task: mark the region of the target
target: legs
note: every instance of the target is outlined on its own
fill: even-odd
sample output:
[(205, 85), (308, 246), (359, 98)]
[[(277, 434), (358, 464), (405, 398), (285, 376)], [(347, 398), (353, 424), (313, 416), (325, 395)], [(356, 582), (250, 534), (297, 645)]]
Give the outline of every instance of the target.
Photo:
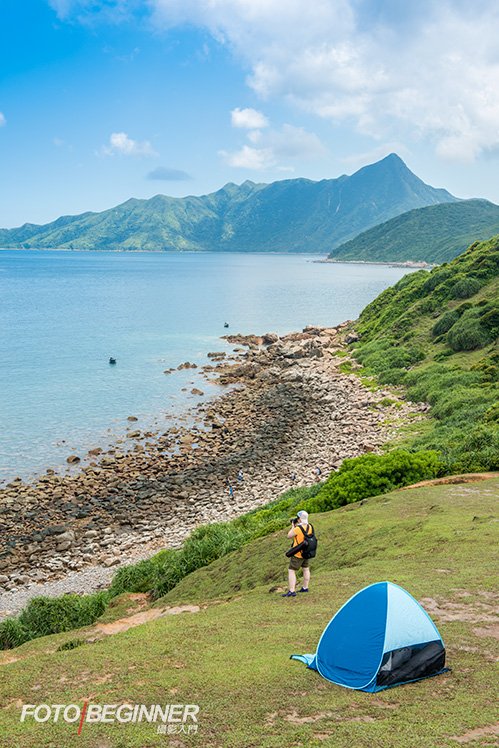
[(288, 571), (288, 590), (291, 592), (295, 592), (296, 582), (296, 573), (293, 569), (289, 568)]
[(310, 578), (310, 569), (308, 566), (303, 568), (303, 588), (307, 589), (309, 588)]

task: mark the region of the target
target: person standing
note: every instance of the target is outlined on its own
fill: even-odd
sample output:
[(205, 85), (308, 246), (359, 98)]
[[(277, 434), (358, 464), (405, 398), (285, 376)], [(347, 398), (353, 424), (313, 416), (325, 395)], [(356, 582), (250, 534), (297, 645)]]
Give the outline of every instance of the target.
[[(301, 568), (303, 572), (303, 584), (298, 593), (309, 593), (310, 575), (309, 558), (303, 558), (303, 551), (297, 551), (297, 553), (290, 557), (290, 561), (288, 569), (288, 591), (281, 596), (284, 597), (296, 597), (296, 572)], [(310, 536), (314, 534), (313, 526), (308, 523), (308, 513), (302, 510), (297, 513), (297, 519), (293, 521), (293, 525), (287, 534), (288, 538), (293, 539), (293, 548), (303, 542), (305, 535)]]

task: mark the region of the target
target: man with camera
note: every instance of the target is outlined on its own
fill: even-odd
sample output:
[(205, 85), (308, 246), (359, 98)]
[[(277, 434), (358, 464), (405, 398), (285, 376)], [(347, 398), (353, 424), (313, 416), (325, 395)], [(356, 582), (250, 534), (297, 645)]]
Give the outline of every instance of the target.
[(310, 576), (309, 559), (315, 555), (317, 543), (313, 526), (308, 523), (308, 513), (302, 510), (298, 512), (296, 517), (291, 520), (292, 527), (287, 534), (288, 538), (293, 539), (293, 544), (290, 550), (286, 554), (290, 559), (288, 570), (288, 591), (281, 596), (286, 597), (296, 597), (296, 572), (301, 568), (303, 571), (303, 583), (299, 593), (307, 593), (309, 590)]

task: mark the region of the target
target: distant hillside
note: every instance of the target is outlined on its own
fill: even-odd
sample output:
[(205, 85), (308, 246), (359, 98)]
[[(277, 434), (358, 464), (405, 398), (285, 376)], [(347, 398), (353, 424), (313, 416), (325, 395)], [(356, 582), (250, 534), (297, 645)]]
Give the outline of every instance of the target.
[(331, 252), (330, 257), (339, 260), (384, 261), (424, 261), (430, 263), (441, 263), (449, 261), (465, 250), (473, 241), (487, 239), (499, 232), (499, 206), (484, 200), (473, 199), (424, 207), (412, 210), (366, 231), (349, 241), (337, 247)]
[(364, 309), (355, 327), (361, 338), (353, 354), (365, 367), (364, 374), (375, 374), (379, 383), (402, 385), (411, 401), (430, 403), (430, 419), (418, 435), (416, 429), (410, 436), (410, 448), (440, 450), (450, 472), (499, 469), (499, 235), (488, 241), (474, 244), (448, 264), (436, 268), (430, 273), (424, 270), (407, 275), (394, 286), (387, 289)]
[(215, 193), (198, 197), (175, 198), (159, 195), (147, 200), (131, 199), (116, 207), (99, 213), (86, 213), (76, 216), (65, 216), (45, 226), (26, 224), (20, 228), (0, 230), (0, 247), (29, 248), (57, 248), (87, 250), (186, 250), (312, 252), (325, 253), (369, 228), (414, 208), (452, 202), (458, 200), (445, 190), (428, 186), (412, 173), (397, 155), (391, 154), (379, 162), (361, 169), (353, 175), (315, 182), (307, 179), (284, 180), (268, 184), (258, 184), (248, 181), (241, 185), (229, 184)]

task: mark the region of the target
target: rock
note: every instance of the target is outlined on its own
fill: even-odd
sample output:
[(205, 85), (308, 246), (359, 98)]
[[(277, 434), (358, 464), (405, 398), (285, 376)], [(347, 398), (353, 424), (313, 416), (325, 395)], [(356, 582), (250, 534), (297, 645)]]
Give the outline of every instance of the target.
[(97, 456), (101, 454), (103, 450), (99, 447), (89, 450), (88, 455), (93, 456)]
[(197, 388), (193, 388), (191, 391), (191, 394), (200, 396), (204, 395), (204, 392), (201, 390)]
[(0, 584), (5, 584), (9, 582), (9, 577), (3, 574), (0, 574)]
[(138, 420), (138, 418), (134, 416), (129, 416), (128, 415), (127, 420), (130, 421), (134, 422)]
[(67, 550), (71, 547), (72, 543), (69, 539), (65, 541), (57, 544), (57, 548), (56, 546), (58, 552), (62, 552)]
[(189, 369), (193, 369), (197, 368), (197, 365), (188, 361), (181, 364), (177, 367), (178, 370)]
[(275, 343), (279, 340), (279, 336), (277, 334), (273, 333), (267, 333), (262, 336), (262, 341), (264, 345), (271, 345)]
[(352, 332), (347, 334), (345, 338), (345, 344), (349, 344), (360, 341), (360, 337), (356, 332)]
[(79, 463), (81, 459), (79, 456), (75, 455), (71, 455), (67, 457), (66, 462), (70, 464), (72, 464)]

